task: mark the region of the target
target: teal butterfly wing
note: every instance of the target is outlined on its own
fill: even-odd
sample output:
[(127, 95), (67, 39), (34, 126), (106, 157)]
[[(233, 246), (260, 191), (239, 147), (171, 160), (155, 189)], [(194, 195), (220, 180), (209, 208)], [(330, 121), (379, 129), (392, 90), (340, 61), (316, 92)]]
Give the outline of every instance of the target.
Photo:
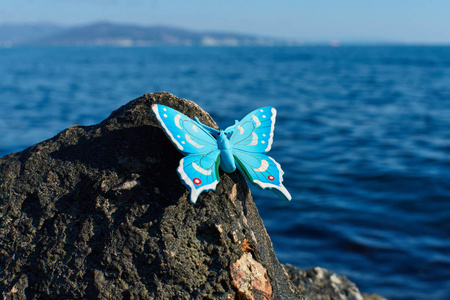
[(190, 202), (195, 203), (199, 195), (204, 191), (215, 190), (216, 187), (219, 181), (219, 170), (218, 172), (220, 161), (219, 157), (220, 153), (220, 150), (212, 150), (211, 152), (204, 154), (192, 154), (181, 159), (177, 171), (184, 184), (190, 191)]
[(218, 170), (220, 162), (220, 150), (218, 150), (216, 139), (198, 123), (181, 113), (164, 105), (152, 104), (152, 111), (159, 122), (163, 130), (170, 140), (180, 152), (187, 156), (181, 159), (177, 171), (183, 183), (190, 190), (190, 202), (195, 203), (199, 195), (205, 191), (214, 190), (220, 180)]
[(255, 110), (250, 113), (239, 122), (225, 131), (227, 134), (231, 135), (230, 140), (233, 148), (236, 149), (248, 152), (263, 153), (270, 151), (273, 142), (273, 138), (276, 114), (276, 109), (273, 107), (267, 106), (269, 107), (263, 107)]
[(272, 158), (263, 153), (270, 151), (273, 141), (276, 113), (276, 109), (272, 107), (262, 107), (250, 113), (240, 121), (230, 128), (228, 134), (231, 135), (230, 139), (233, 155), (237, 163), (238, 168), (245, 174), (252, 184), (256, 185), (259, 189), (270, 189), (283, 199), (289, 200), (293, 199), (282, 183), (284, 173), (279, 164)]
[(242, 173), (244, 173), (251, 183), (261, 189), (268, 189), (272, 191), (281, 198), (287, 200), (291, 200), (292, 198), (290, 194), (282, 183), (284, 173), (279, 164), (272, 158), (264, 154), (247, 152), (237, 149), (233, 149), (232, 151), (238, 167)]
[(212, 135), (201, 126), (202, 124), (195, 121), (178, 111), (166, 106), (158, 104), (152, 104), (152, 111), (161, 125), (162, 129), (171, 141), (183, 155), (197, 153), (208, 153), (217, 148), (217, 141)]

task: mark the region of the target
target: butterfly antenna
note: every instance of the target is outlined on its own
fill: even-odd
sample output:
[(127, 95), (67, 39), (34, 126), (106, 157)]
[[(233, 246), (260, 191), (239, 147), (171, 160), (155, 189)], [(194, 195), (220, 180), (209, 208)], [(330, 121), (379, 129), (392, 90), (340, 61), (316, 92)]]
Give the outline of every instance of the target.
[(237, 120), (235, 120), (235, 124), (231, 126), (228, 127), (224, 130), (227, 135), (232, 134), (236, 129), (238, 125), (239, 121)]
[(219, 130), (212, 128), (206, 125), (202, 124), (198, 118), (199, 117), (194, 117), (194, 119), (198, 124), (201, 127), (208, 132), (214, 136), (218, 136), (219, 134)]

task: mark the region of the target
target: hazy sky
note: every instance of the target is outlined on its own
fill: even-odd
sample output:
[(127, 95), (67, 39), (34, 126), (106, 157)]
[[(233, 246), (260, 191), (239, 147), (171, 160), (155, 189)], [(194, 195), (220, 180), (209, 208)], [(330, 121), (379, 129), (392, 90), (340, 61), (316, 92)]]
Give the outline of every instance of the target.
[(110, 21), (151, 25), (160, 24), (199, 30), (211, 30), (239, 32), (281, 37), (315, 40), (343, 39), (348, 40), (377, 40), (397, 42), (430, 43), (450, 43), (450, 0), (271, 0), (155, 0), (0, 0), (0, 23), (35, 22), (50, 22), (67, 25), (82, 24), (99, 21)]

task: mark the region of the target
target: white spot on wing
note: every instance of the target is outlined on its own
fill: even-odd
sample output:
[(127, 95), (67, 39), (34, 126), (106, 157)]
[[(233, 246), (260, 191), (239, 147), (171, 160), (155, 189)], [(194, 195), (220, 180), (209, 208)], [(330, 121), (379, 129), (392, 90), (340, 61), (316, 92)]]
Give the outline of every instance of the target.
[(262, 124), (261, 123), (256, 115), (254, 115), (253, 114), (252, 119), (255, 123), (256, 127), (258, 127)]
[(164, 117), (167, 118), (167, 114), (163, 114)]
[(211, 175), (212, 171), (213, 170), (207, 170), (199, 166), (194, 162), (193, 161), (192, 165), (196, 171), (200, 172), (202, 174), (207, 175)]
[(244, 130), (244, 128), (243, 127), (239, 125), (238, 128), (240, 132), (241, 136), (243, 134)]
[(175, 125), (180, 129), (182, 129), (182, 126), (181, 128), (179, 121), (180, 123), (181, 114), (177, 114), (174, 118)]
[(252, 142), (248, 145), (251, 146), (257, 145), (258, 141), (258, 137), (256, 133), (254, 132), (252, 132)]
[(269, 164), (266, 160), (262, 160), (261, 163), (260, 167), (253, 170), (258, 172), (262, 172), (266, 171), (269, 166)]
[(270, 150), (273, 142), (274, 130), (276, 115), (276, 109), (272, 107), (271, 111), (272, 115), (270, 119), (271, 121), (271, 127), (270, 134), (267, 147), (266, 146), (265, 152), (271, 151)]
[(187, 134), (185, 134), (185, 137), (187, 141), (188, 142), (192, 145), (197, 148), (202, 148), (206, 145), (201, 145), (192, 140), (190, 136)]
[(192, 129), (196, 132), (198, 132), (198, 127), (194, 124), (192, 127)]

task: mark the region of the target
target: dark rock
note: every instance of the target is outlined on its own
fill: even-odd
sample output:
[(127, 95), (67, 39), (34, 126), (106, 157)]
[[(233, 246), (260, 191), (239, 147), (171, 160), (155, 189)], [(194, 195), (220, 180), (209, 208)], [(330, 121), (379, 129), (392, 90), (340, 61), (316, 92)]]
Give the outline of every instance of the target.
[(102, 123), (92, 126), (72, 126), (53, 138), (35, 145), (21, 152), (0, 158), (0, 289), (4, 299), (73, 299), (77, 298), (98, 299), (301, 299), (300, 293), (291, 282), (276, 257), (245, 180), (239, 172), (228, 174), (221, 172), (221, 180), (215, 191), (201, 194), (195, 206), (189, 202), (189, 193), (179, 180), (176, 170), (181, 156), (168, 140), (154, 119), (151, 109), (152, 103), (161, 103), (174, 108), (191, 117), (197, 116), (204, 124), (217, 127), (210, 116), (195, 104), (167, 93), (144, 95), (115, 111)]
[(287, 263), (284, 267), (291, 281), (295, 284), (306, 299), (317, 300), (387, 300), (380, 296), (372, 294), (362, 294), (354, 283), (349, 280), (344, 276), (338, 275), (328, 270), (318, 267), (311, 269), (304, 270), (288, 264)]

